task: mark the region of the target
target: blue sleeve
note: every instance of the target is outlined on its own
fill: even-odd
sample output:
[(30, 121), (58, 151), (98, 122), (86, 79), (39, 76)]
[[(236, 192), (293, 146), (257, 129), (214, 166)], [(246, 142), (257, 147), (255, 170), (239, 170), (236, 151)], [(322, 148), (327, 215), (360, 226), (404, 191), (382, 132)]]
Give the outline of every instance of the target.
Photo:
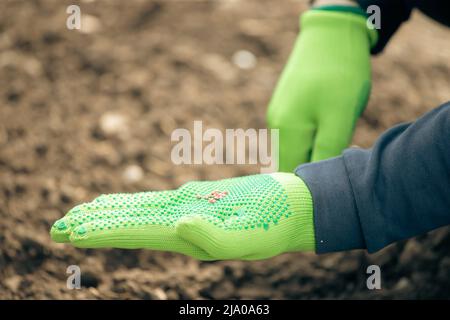
[(296, 174), (304, 180), (312, 194), (314, 206), (314, 220), (316, 239), (316, 253), (323, 253), (363, 248), (372, 253), (396, 241), (422, 234), (442, 226), (450, 224), (450, 101), (420, 118), (412, 124), (402, 124), (392, 128), (386, 132), (378, 139), (373, 148), (368, 150), (356, 148), (347, 149), (342, 156), (319, 162), (301, 165), (296, 170)]
[[(376, 54), (382, 51), (390, 39), (404, 22), (409, 19), (412, 10), (416, 8), (418, 9), (433, 19), (445, 25), (450, 26), (450, 1), (446, 0), (356, 0), (361, 8), (365, 11), (371, 6), (376, 5), (380, 10), (381, 27), (378, 31), (378, 41), (376, 45), (372, 50), (372, 53)], [(371, 15), (372, 11), (367, 14)]]

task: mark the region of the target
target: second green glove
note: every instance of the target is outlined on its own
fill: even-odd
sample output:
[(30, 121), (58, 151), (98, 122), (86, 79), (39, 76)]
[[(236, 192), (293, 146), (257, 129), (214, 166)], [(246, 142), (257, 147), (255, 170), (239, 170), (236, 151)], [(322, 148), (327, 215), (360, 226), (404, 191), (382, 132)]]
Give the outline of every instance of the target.
[(278, 83), (269, 106), (267, 114), (268, 127), (280, 129), (280, 160), (279, 165), (280, 171), (290, 172), (301, 163), (320, 160), (339, 155), (351, 140), (356, 121), (367, 103), (371, 82), (370, 50), (371, 44), (375, 43), (377, 35), (376, 30), (367, 29), (364, 12), (356, 13), (355, 7), (343, 7), (338, 11), (334, 10), (316, 9), (304, 13), (301, 18), (301, 31), (291, 55)]

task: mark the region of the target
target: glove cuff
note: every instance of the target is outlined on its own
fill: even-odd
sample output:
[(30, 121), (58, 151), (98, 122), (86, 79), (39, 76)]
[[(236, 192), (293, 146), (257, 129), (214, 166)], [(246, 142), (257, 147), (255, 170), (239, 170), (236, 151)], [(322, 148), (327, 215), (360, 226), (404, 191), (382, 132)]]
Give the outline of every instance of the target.
[(377, 30), (368, 26), (366, 13), (360, 7), (344, 6), (323, 6), (321, 7), (313, 8), (303, 14), (300, 19), (300, 26), (303, 31), (307, 30), (316, 26), (325, 27), (329, 26), (335, 30), (339, 30), (339, 28), (344, 28), (348, 29), (349, 27), (363, 31), (368, 40), (369, 49), (375, 46), (378, 40), (378, 34)]
[(366, 18), (367, 16), (363, 9), (356, 4), (355, 6), (337, 5), (324, 5), (316, 7), (314, 7), (310, 10), (334, 11), (332, 12), (347, 12), (356, 14)]
[(299, 177), (292, 173), (286, 173), (279, 172), (269, 174), (282, 185), (287, 195), (287, 202), (291, 211), (294, 213), (297, 220), (296, 224), (298, 227), (298, 231), (296, 239), (291, 243), (289, 244), (290, 250), (288, 251), (311, 251), (315, 250), (315, 239), (313, 217), (313, 205), (311, 193), (305, 183)]

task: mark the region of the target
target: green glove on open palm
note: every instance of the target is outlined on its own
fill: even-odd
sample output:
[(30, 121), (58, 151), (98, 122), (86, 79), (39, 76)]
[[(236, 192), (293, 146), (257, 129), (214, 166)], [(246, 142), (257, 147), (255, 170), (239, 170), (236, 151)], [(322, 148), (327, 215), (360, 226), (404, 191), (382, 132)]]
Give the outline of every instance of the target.
[(309, 250), (313, 250), (315, 246), (311, 195), (302, 180), (293, 174), (283, 173), (274, 173), (235, 178), (209, 182), (190, 182), (175, 190), (169, 191), (103, 195), (88, 203), (77, 206), (68, 212), (65, 217), (55, 222), (51, 230), (52, 239), (58, 242), (69, 242), (76, 247), (89, 248), (109, 247), (134, 249), (141, 248), (178, 252), (204, 260), (231, 259), (240, 259), (251, 260), (268, 258), (284, 252)]
[(367, 103), (371, 82), (370, 47), (376, 40), (376, 31), (367, 28), (364, 13), (360, 14), (354, 12), (358, 8), (348, 7), (351, 12), (335, 11), (315, 9), (304, 13), (301, 18), (301, 31), (294, 48), (277, 85), (269, 106), (267, 115), (268, 127), (280, 129), (279, 166), (280, 171), (290, 172), (301, 163), (320, 160), (339, 155), (351, 140), (356, 121)]

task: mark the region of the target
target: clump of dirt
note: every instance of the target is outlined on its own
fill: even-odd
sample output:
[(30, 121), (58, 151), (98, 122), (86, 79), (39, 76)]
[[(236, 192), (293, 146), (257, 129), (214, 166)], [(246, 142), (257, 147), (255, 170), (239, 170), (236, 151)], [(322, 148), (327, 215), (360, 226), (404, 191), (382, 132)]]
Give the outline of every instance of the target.
[[(319, 256), (304, 253), (288, 254), (264, 261), (200, 262), (181, 255), (143, 250), (82, 250), (51, 242), (48, 233), (51, 224), (73, 206), (104, 193), (169, 189), (193, 179), (216, 179), (258, 172), (254, 166), (174, 166), (170, 160), (170, 134), (176, 128), (192, 128), (194, 120), (203, 120), (205, 125), (217, 128), (264, 128), (266, 105), (298, 32), (298, 14), (307, 7), (301, 2), (286, 1), (120, 2), (81, 2), (83, 32), (66, 29), (66, 3), (59, 1), (1, 1), (0, 9), (0, 299), (117, 298), (164, 299), (193, 298), (219, 299), (238, 298), (282, 299), (313, 298), (447, 298), (450, 291), (450, 233), (448, 228), (393, 245), (372, 256), (360, 251)], [(448, 99), (450, 95), (449, 31), (416, 14), (394, 38), (384, 54), (374, 59), (373, 90), (369, 105), (358, 125), (354, 143), (364, 147), (369, 147), (381, 132), (399, 122), (412, 120)], [(372, 264), (381, 265), (383, 290), (369, 291), (366, 286), (366, 267)], [(79, 265), (82, 271), (82, 290), (66, 289), (68, 265)], [(235, 61), (243, 49), (251, 63)]]

